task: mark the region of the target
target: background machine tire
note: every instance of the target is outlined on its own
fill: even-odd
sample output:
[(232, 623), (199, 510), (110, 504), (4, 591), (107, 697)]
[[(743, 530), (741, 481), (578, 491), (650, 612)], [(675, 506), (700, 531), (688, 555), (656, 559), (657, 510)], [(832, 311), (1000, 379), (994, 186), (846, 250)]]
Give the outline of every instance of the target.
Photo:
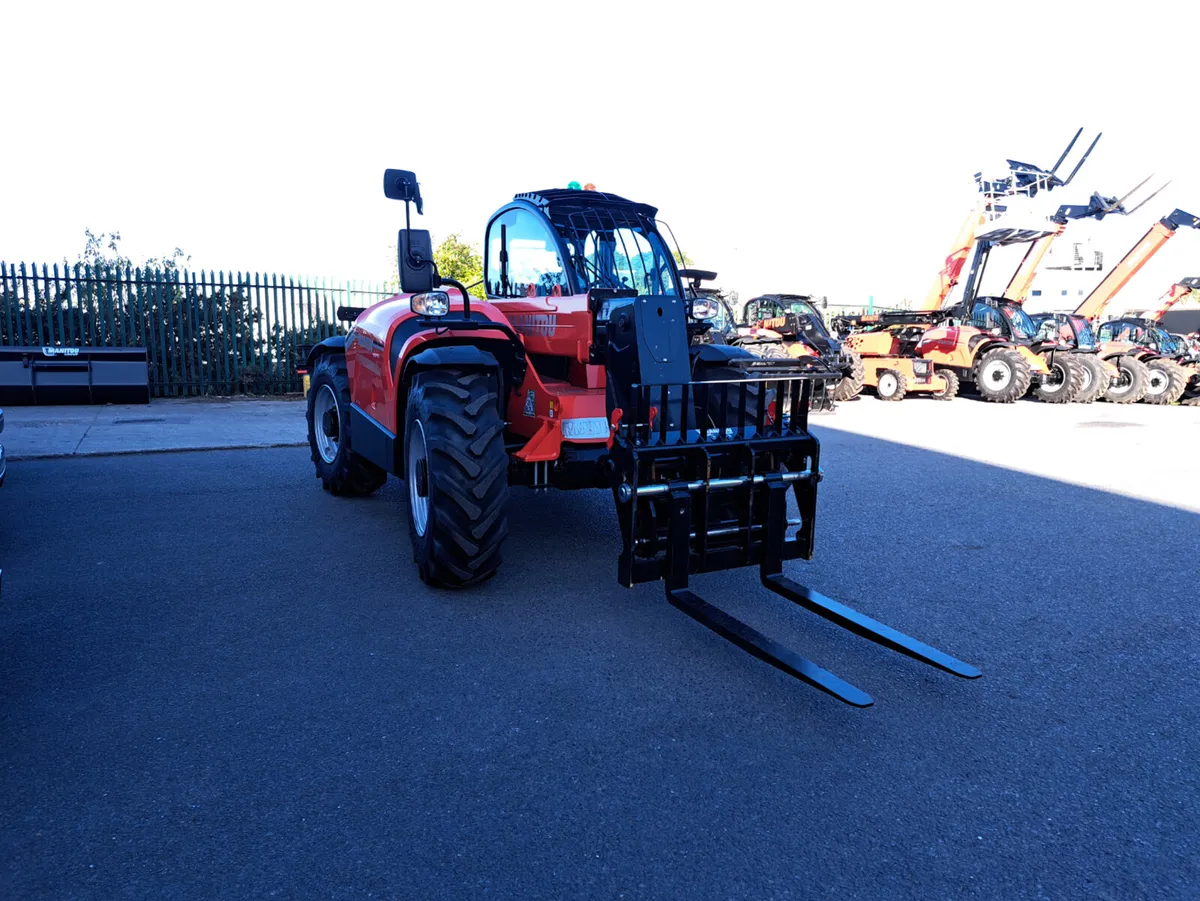
[(948, 369), (939, 369), (935, 371), (935, 376), (940, 376), (946, 381), (946, 388), (941, 390), (932, 392), (931, 396), (935, 399), (947, 401), (952, 400), (957, 396), (960, 389), (960, 379), (955, 371)]
[(1073, 402), (1079, 395), (1088, 381), (1081, 364), (1074, 355), (1060, 352), (1043, 354), (1043, 358), (1050, 370), (1035, 390), (1036, 396), (1045, 403), (1065, 404)]
[(833, 400), (837, 402), (848, 401), (857, 396), (863, 388), (865, 377), (865, 369), (862, 357), (855, 352), (845, 348), (844, 352), (853, 360), (850, 372), (839, 381), (833, 392)]
[(1183, 395), (1188, 383), (1190, 373), (1171, 360), (1162, 358), (1150, 361), (1147, 365), (1147, 391), (1143, 399), (1147, 403), (1158, 405), (1167, 405), (1177, 402)]
[(903, 374), (898, 371), (890, 369), (883, 369), (878, 372), (877, 379), (876, 392), (879, 399), (885, 401), (899, 401), (904, 399), (907, 389), (907, 385)]
[(1075, 403), (1090, 404), (1103, 397), (1107, 389), (1110, 379), (1107, 368), (1095, 353), (1084, 353), (1078, 355), (1081, 371), (1084, 376), (1083, 387), (1075, 399)]
[(988, 351), (980, 358), (975, 370), (975, 385), (985, 401), (997, 403), (1013, 403), (1027, 393), (1032, 382), (1032, 373), (1029, 366), (1017, 351), (1007, 347), (999, 347)]
[(1147, 392), (1148, 371), (1145, 364), (1133, 357), (1127, 355), (1116, 358), (1113, 362), (1117, 365), (1121, 372), (1120, 379), (1106, 389), (1105, 398), (1110, 403), (1124, 404), (1134, 403), (1142, 399)]

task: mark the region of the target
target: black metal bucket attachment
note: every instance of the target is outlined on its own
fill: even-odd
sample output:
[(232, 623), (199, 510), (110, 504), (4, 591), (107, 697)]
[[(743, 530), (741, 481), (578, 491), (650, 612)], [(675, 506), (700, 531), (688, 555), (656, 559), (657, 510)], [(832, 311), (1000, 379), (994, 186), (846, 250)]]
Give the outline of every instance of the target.
[(0, 349), (0, 404), (19, 405), (134, 403), (144, 404), (150, 401), (149, 377), (146, 348), (6, 347)]
[[(757, 564), (764, 587), (858, 635), (954, 675), (973, 680), (981, 671), (783, 576), (784, 560), (812, 557), (817, 485), (821, 478), (819, 443), (806, 426), (815, 383), (838, 378), (841, 374), (815, 359), (790, 361), (760, 360), (741, 367), (737, 377), (672, 385), (634, 385), (625, 398), (631, 409), (620, 409), (612, 447), (616, 500), (623, 541), (618, 578), (625, 585), (663, 579), (670, 603), (706, 627), (776, 668), (854, 706), (870, 706), (872, 697), (700, 598), (689, 586), (690, 575)], [(799, 516), (788, 518), (789, 488)]]

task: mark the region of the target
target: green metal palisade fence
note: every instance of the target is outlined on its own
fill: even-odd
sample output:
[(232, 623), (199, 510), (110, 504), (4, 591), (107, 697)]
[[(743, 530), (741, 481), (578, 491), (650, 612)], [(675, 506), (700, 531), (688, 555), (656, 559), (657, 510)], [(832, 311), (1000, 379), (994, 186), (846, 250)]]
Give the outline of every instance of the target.
[(0, 346), (146, 347), (149, 358), (151, 392), (155, 396), (278, 394), (301, 391), (301, 379), (295, 372), (301, 348), (345, 331), (334, 315), (339, 306), (367, 307), (395, 293), (382, 284), (302, 279), (267, 274), (73, 266), (0, 263)]

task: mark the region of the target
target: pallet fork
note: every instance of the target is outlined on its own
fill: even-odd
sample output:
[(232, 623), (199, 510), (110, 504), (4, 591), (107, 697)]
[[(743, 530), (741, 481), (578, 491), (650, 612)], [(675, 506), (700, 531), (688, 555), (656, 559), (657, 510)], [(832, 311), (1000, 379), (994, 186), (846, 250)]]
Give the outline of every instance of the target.
[[(669, 540), (670, 574), (666, 581), (666, 596), (671, 604), (717, 634), (770, 665), (852, 706), (868, 707), (874, 700), (865, 692), (704, 600), (689, 587), (686, 566), (677, 563), (686, 556), (690, 520), (690, 491), (672, 492), (672, 522)], [(848, 631), (956, 676), (972, 680), (982, 675), (978, 669), (896, 630), (797, 582), (783, 574), (782, 544), (787, 524), (786, 513), (788, 484), (780, 479), (769, 479), (766, 484), (768, 513), (765, 556), (760, 566), (760, 578), (764, 587)]]
[[(841, 376), (820, 359), (724, 361), (719, 379), (689, 380), (688, 369), (668, 365), (681, 349), (669, 350), (668, 322), (637, 310), (612, 331), (625, 337), (610, 348), (610, 384), (631, 386), (614, 399), (624, 405), (610, 412), (614, 427), (612, 454), (615, 495), (624, 544), (619, 561), (619, 581), (625, 585), (663, 579), (668, 601), (697, 622), (768, 664), (848, 704), (861, 708), (873, 704), (871, 696), (701, 598), (689, 585), (689, 575), (757, 564), (762, 586), (844, 629), (953, 675), (972, 680), (982, 675), (978, 669), (893, 629), (784, 575), (784, 560), (812, 557), (817, 485), (821, 478), (819, 442), (807, 429), (807, 414), (815, 382)], [(792, 489), (800, 519), (788, 519), (788, 489)], [(701, 422), (700, 411), (719, 411)]]

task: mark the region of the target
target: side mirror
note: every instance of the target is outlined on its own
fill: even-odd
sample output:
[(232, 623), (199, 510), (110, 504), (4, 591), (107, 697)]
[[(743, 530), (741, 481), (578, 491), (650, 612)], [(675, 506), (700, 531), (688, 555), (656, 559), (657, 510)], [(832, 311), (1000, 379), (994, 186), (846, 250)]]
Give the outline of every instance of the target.
[(402, 293), (417, 294), (429, 292), (435, 288), (435, 267), (432, 257), (432, 244), (430, 232), (426, 230), (405, 229), (398, 231), (398, 265)]
[(418, 214), (423, 214), (423, 203), (420, 193), (420, 187), (414, 172), (405, 170), (387, 169), (384, 176), (384, 190), (386, 198), (415, 203)]

